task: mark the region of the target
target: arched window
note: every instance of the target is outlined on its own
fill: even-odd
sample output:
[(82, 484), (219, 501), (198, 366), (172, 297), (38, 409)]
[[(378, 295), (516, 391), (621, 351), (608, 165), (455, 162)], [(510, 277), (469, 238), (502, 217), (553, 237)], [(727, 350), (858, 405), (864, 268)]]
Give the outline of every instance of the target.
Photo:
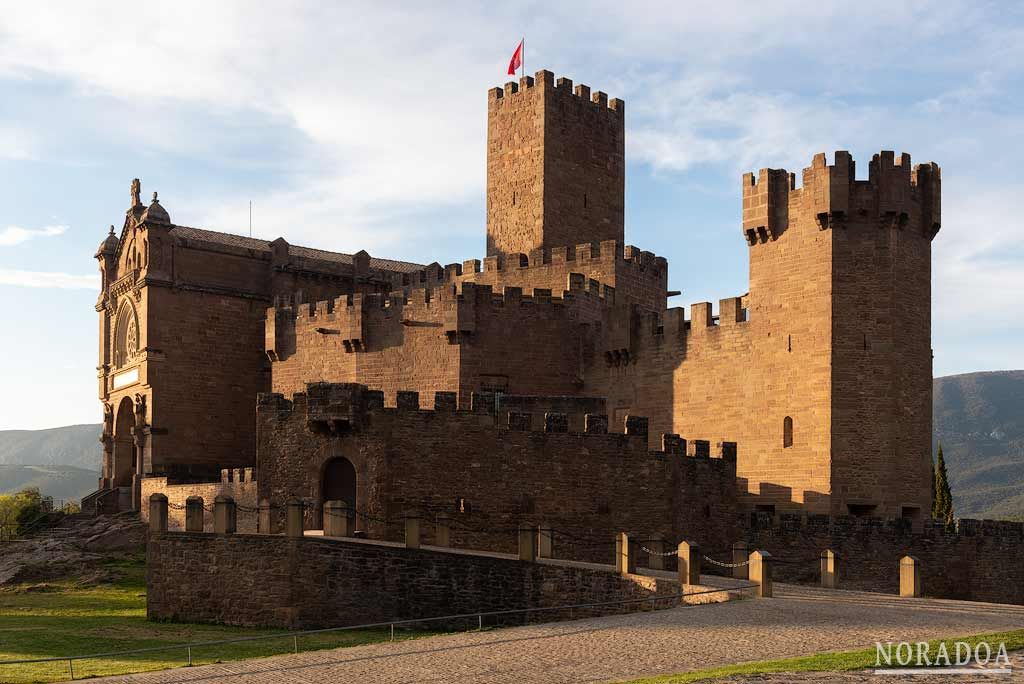
[(783, 444), (784, 448), (792, 447), (793, 443), (793, 419), (787, 415), (784, 419), (783, 430)]
[(121, 307), (118, 314), (115, 329), (113, 361), (115, 367), (120, 367), (132, 361), (139, 351), (139, 331), (138, 318), (133, 305), (126, 301)]

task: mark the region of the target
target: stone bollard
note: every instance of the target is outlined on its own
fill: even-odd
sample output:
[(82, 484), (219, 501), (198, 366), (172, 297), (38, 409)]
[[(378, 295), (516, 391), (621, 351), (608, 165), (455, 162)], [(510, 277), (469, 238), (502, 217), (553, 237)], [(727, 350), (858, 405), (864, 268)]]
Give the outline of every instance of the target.
[(237, 520), (236, 505), (232, 497), (220, 495), (214, 499), (214, 532), (220, 534), (235, 534), (237, 527)]
[(625, 532), (617, 534), (616, 541), (616, 572), (623, 574), (636, 574), (636, 550), (634, 544)]
[(835, 553), (831, 550), (826, 550), (821, 552), (820, 558), (821, 586), (824, 588), (836, 589), (837, 585), (837, 562)]
[(678, 571), (680, 584), (684, 586), (700, 585), (701, 564), (701, 556), (699, 546), (695, 543), (684, 541), (679, 543), (677, 550)]
[(518, 552), (520, 560), (532, 562), (536, 561), (536, 550), (537, 544), (536, 540), (537, 532), (537, 528), (533, 526), (520, 525), (518, 535)]
[(190, 496), (186, 499), (185, 508), (185, 528), (186, 532), (203, 532), (205, 527), (204, 516), (204, 501), (202, 497), (198, 496)]
[(899, 566), (900, 586), (900, 597), (906, 597), (916, 598), (921, 596), (920, 560), (913, 556), (908, 555), (901, 558)]
[(333, 500), (325, 503), (324, 508), (324, 535), (328, 537), (347, 537), (351, 536), (348, 513), (348, 507), (345, 501), (339, 500)]
[(748, 551), (748, 546), (746, 542), (740, 541), (734, 543), (732, 547), (732, 576), (736, 579), (749, 579), (749, 568), (746, 562), (749, 558)]
[(538, 550), (537, 555), (541, 558), (553, 558), (553, 528), (549, 525), (544, 525), (539, 528), (538, 537)]
[(771, 555), (767, 552), (756, 550), (749, 555), (749, 579), (758, 585), (756, 597), (763, 598), (768, 598), (772, 597), (772, 578)]
[(420, 548), (420, 521), (418, 516), (409, 516), (405, 518), (405, 544), (406, 548), (416, 549)]
[(648, 558), (648, 568), (654, 570), (665, 570), (665, 556), (663, 555), (666, 545), (664, 539), (656, 539), (648, 541), (646, 545), (649, 551)]
[(269, 500), (263, 499), (259, 501), (258, 509), (257, 529), (260, 534), (272, 534), (273, 530), (272, 508)]
[(154, 493), (150, 496), (149, 503), (149, 528), (151, 532), (166, 532), (168, 529), (168, 500), (167, 496), (161, 493)]
[(435, 530), (434, 541), (436, 546), (443, 547), (451, 547), (451, 525), (449, 517), (443, 514), (439, 514), (436, 518), (435, 523)]
[(304, 503), (298, 499), (291, 499), (287, 501), (286, 507), (285, 536), (299, 538), (304, 536)]

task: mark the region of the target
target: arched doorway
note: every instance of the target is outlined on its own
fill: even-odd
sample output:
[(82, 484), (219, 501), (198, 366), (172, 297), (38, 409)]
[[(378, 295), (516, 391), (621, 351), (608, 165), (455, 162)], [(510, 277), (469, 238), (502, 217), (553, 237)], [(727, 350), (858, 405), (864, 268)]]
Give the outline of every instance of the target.
[(136, 449), (132, 432), (132, 428), (135, 424), (134, 403), (130, 397), (124, 397), (119, 404), (116, 413), (114, 432), (114, 436), (112, 484), (116, 487), (132, 486), (132, 476), (136, 468)]
[(343, 457), (337, 457), (328, 461), (324, 469), (321, 491), (321, 503), (332, 501), (345, 501), (350, 510), (356, 507), (356, 473), (353, 464), (347, 459)]

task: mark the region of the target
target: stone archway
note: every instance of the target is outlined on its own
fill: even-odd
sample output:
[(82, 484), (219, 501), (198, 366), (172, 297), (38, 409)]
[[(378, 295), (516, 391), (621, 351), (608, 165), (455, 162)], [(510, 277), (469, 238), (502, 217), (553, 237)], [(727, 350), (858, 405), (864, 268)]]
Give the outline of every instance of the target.
[(131, 486), (134, 473), (136, 469), (137, 453), (132, 430), (135, 424), (135, 408), (131, 397), (123, 397), (116, 410), (113, 439), (112, 487), (124, 487)]
[(329, 460), (324, 466), (321, 489), (321, 504), (330, 501), (345, 501), (349, 509), (354, 509), (356, 505), (356, 491), (357, 478), (354, 466), (347, 458), (337, 457)]

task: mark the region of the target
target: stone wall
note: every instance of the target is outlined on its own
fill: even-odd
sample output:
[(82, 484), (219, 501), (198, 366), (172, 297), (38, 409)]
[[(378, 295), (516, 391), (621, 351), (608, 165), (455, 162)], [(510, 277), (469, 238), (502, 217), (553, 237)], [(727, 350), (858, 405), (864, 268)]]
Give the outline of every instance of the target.
[(311, 379), (329, 382), (358, 382), (385, 393), (389, 405), (400, 390), (419, 391), (425, 407), (431, 407), (434, 391), (458, 391), (465, 407), (470, 393), (486, 388), (513, 394), (558, 395), (579, 393), (586, 358), (594, 356), (596, 331), (603, 329), (614, 294), (584, 289), (582, 280), (554, 296), (550, 290), (539, 288), (525, 293), (509, 286), (499, 295), (488, 285), (462, 282), (457, 293), (452, 285), (412, 290), (408, 295), (343, 297), (314, 304), (268, 309), (266, 317), (266, 346), (273, 363), (273, 391), (285, 394), (300, 392)]
[[(168, 477), (148, 477), (141, 480), (142, 501), (147, 502), (153, 493), (162, 493), (168, 497), (168, 526), (170, 530), (185, 530), (185, 508), (186, 499), (192, 496), (199, 496), (204, 500), (204, 531), (213, 531), (213, 509), (214, 501), (217, 496), (228, 496), (233, 498), (237, 506), (247, 510), (239, 510), (237, 516), (237, 528), (240, 533), (258, 533), (258, 517), (255, 512), (258, 503), (257, 492), (258, 487), (251, 468), (227, 470), (223, 471), (221, 481), (172, 484), (168, 484)], [(149, 505), (143, 505), (140, 510), (142, 521), (149, 522)]]
[(553, 548), (557, 557), (612, 562), (615, 534), (625, 531), (638, 540), (663, 537), (673, 544), (685, 538), (710, 548), (729, 544), (736, 534), (735, 477), (735, 444), (716, 445), (717, 458), (710, 458), (711, 445), (690, 443), (668, 434), (660, 451), (650, 451), (644, 419), (631, 418), (623, 434), (609, 434), (606, 416), (588, 416), (584, 433), (566, 431), (570, 421), (565, 414), (549, 414), (545, 431), (530, 432), (530, 413), (509, 413), (505, 424), (497, 426), (488, 401), (476, 402), (480, 411), (454, 411), (455, 395), (438, 394), (435, 411), (418, 410), (414, 393), (404, 395), (397, 409), (383, 408), (383, 397), (358, 385), (312, 385), (289, 401), (278, 395), (262, 395), (258, 410), (259, 438), (259, 496), (275, 505), (279, 524), (285, 502), (296, 496), (318, 507), (328, 462), (343, 458), (351, 462), (356, 474), (356, 507), (364, 517), (355, 522), (373, 538), (400, 539), (402, 516), (419, 515), (425, 519), (425, 539), (432, 540), (434, 519), (439, 515), (450, 516), (454, 546), (514, 552), (514, 528), (523, 523), (552, 526), (557, 532)]
[[(679, 594), (679, 583), (582, 567), (527, 562), (494, 556), (401, 547), (357, 540), (348, 541), (256, 535), (223, 535), (165, 532), (150, 534), (147, 550), (147, 614), (150, 619), (269, 627), (318, 628), (511, 609), (534, 608)], [(614, 606), (603, 609), (608, 612), (623, 610)], [(553, 619), (551, 612), (540, 619)]]
[(913, 555), (921, 561), (922, 591), (925, 596), (1005, 603), (1024, 604), (1024, 569), (1019, 560), (1024, 547), (1024, 523), (993, 521), (959, 520), (957, 530), (948, 530), (940, 525), (927, 524), (921, 532), (913, 532), (906, 521), (887, 521), (841, 517), (811, 516), (804, 522), (797, 516), (782, 516), (774, 525), (769, 517), (756, 515), (744, 536), (751, 549), (767, 550), (777, 561), (774, 571), (775, 581), (816, 582), (820, 580), (819, 554), (829, 548), (838, 555), (838, 588), (897, 593), (899, 584), (898, 563), (904, 555)]
[(622, 240), (624, 228), (625, 160), (624, 155), (624, 102), (597, 91), (592, 96), (587, 85), (573, 86), (571, 79), (556, 79), (550, 71), (538, 71), (535, 78), (527, 77), (488, 92), (487, 181), (487, 255), (525, 253), (539, 247), (556, 247), (608, 240)]
[[(798, 189), (790, 173), (774, 169), (744, 176), (744, 224), (750, 247), (750, 293), (721, 300), (716, 318), (709, 302), (694, 303), (688, 313), (681, 308), (667, 309), (658, 320), (637, 325), (627, 354), (601, 360), (586, 369), (584, 393), (608, 396), (608, 412), (615, 417), (632, 412), (650, 417), (652, 434), (672, 432), (715, 441), (725, 435), (743, 445), (737, 467), (741, 500), (748, 508), (799, 509), (818, 514), (860, 514), (923, 519), (930, 496), (930, 244), (937, 215), (938, 169), (924, 164), (911, 173), (909, 155), (895, 163), (891, 153), (875, 156), (869, 181), (855, 181), (850, 155), (837, 151), (834, 166), (817, 154)], [(786, 440), (787, 417), (793, 439)]]

